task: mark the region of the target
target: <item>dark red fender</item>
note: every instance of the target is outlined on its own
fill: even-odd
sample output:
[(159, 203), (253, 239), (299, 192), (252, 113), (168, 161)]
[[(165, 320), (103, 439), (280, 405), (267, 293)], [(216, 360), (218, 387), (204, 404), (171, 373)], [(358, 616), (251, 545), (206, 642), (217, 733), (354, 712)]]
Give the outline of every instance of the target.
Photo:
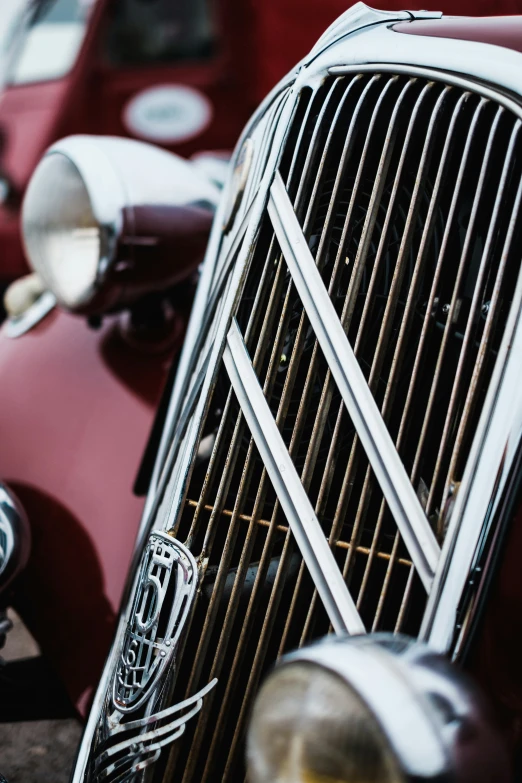
[[(445, 38), (486, 43), (500, 46), (522, 52), (522, 16), (502, 16), (475, 18), (449, 17), (438, 20), (428, 20), (400, 23), (394, 26), (394, 31), (406, 34)], [(512, 13), (520, 13), (522, 9), (517, 3), (510, 6)], [(496, 13), (503, 13), (500, 9)]]
[(132, 487), (151, 426), (170, 358), (139, 354), (127, 346), (119, 335), (116, 319), (107, 319), (100, 331), (92, 331), (83, 320), (55, 310), (34, 330), (13, 341), (0, 330), (0, 476), (14, 489), (28, 512), (32, 530), (33, 546), (29, 564), (20, 584), (17, 607), (46, 655), (56, 667), (79, 711), (85, 713), (93, 686), (97, 683), (109, 646), (144, 501), (132, 495)]
[(512, 518), (500, 562), (500, 566), (492, 585), (485, 613), (474, 641), (468, 666), (492, 701), (510, 743), (520, 751), (522, 744), (522, 678), (521, 674), (522, 646), (522, 571), (520, 563), (522, 548), (522, 507), (519, 507)]

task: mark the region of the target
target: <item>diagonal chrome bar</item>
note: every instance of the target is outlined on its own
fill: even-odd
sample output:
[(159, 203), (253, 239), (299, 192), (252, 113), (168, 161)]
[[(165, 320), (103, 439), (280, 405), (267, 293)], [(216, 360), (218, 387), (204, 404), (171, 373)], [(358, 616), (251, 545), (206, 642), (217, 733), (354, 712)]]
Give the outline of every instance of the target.
[(403, 539), (425, 588), (429, 593), (440, 554), (440, 548), (410, 481), (344, 331), (307, 244), (280, 175), (276, 173), (272, 186), (268, 209), (276, 235), (294, 283), (328, 364)]
[(254, 370), (239, 328), (235, 319), (229, 331), (223, 359), (244, 416), (278, 497), (291, 529), (336, 633), (348, 632), (352, 634), (366, 632), (363, 624), (308, 497), (273, 417)]

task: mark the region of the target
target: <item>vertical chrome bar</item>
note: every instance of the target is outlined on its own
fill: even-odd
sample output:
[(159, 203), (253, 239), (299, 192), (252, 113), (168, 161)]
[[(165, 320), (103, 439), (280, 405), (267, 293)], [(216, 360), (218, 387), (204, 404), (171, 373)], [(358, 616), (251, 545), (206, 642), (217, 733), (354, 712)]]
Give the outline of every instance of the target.
[[(463, 378), (464, 366), (468, 358), (468, 349), (472, 349), (471, 343), (476, 321), (479, 304), (482, 304), (483, 285), (495, 238), (499, 216), (503, 205), (504, 195), (519, 129), (521, 123), (517, 123), (512, 133), (496, 194), (485, 243), (474, 289), (470, 311), (468, 317), (451, 396), (444, 424), (443, 432), (437, 456), (427, 508), (428, 514), (432, 510), (439, 476), (442, 468), (442, 464), (454, 422), (455, 411), (459, 397)], [(502, 109), (498, 110), (496, 121), (505, 113)], [(475, 387), (472, 381), (470, 391)]]
[[(455, 314), (459, 292), (465, 270), (479, 203), (493, 146), (493, 141), (500, 117), (498, 112), (491, 128), (485, 153), (481, 166), (478, 185), (475, 190), (474, 199), (463, 248), (459, 262), (452, 296), (447, 315), (446, 323), (440, 348), (424, 421), (415, 456), (412, 472), (412, 481), (416, 482), (424, 445), (435, 402), (437, 389)], [(483, 99), (479, 104), (471, 125), (468, 137), (468, 142), (462, 160), (459, 176), (458, 184), (455, 190), (443, 240), (440, 256), (441, 261), (444, 257), (448, 238), (453, 225), (453, 219), (456, 212), (462, 179), (460, 174), (464, 175), (471, 146), (481, 110), (488, 103)], [(426, 318), (430, 318), (431, 310), (427, 309)]]
[[(369, 388), (373, 393), (388, 349), (392, 322), (395, 314), (399, 293), (402, 283), (414, 222), (420, 206), (419, 195), (424, 186), (430, 161), (434, 135), (444, 100), (446, 91), (443, 91), (431, 115), (419, 164), (417, 174), (393, 275), (370, 372), (368, 383)], [(416, 102), (409, 123), (394, 183), (377, 257), (382, 253), (388, 224), (394, 209), (396, 195), (399, 191), (405, 160), (411, 155), (410, 146), (420, 111), (426, 98), (433, 87), (433, 83), (428, 83), (423, 89)], [(354, 522), (343, 574), (347, 578), (360, 533), (370, 495), (370, 488), (372, 481), (370, 468), (368, 466)], [(356, 345), (359, 343), (363, 324), (361, 323), (357, 337)]]

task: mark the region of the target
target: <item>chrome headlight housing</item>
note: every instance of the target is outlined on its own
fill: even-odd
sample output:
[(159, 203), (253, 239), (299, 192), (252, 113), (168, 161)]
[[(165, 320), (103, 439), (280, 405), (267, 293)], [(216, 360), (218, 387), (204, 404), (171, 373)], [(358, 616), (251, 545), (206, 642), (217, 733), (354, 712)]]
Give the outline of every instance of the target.
[(434, 653), (425, 645), (407, 638), (378, 634), (368, 636), (326, 640), (288, 656), (273, 672), (262, 687), (253, 709), (248, 738), (248, 760), (251, 783), (415, 783), (501, 783), (510, 779), (506, 750), (490, 719), (483, 701), (469, 681), (440, 655)]
[(219, 199), (219, 189), (191, 163), (151, 145), (127, 139), (89, 136), (73, 136), (58, 142), (49, 149), (35, 170), (25, 196), (22, 212), (23, 237), (28, 261), (65, 309), (90, 314), (117, 308), (152, 290), (158, 290), (187, 277), (197, 268), (203, 256), (214, 212)]
[(94, 292), (98, 275), (108, 263), (113, 253), (114, 240), (118, 227), (104, 222), (101, 215), (96, 215), (82, 174), (74, 163), (62, 153), (56, 152), (44, 158), (30, 184), (24, 204), (23, 215), (24, 238), (28, 257), (32, 265), (66, 308), (75, 309), (89, 300)]

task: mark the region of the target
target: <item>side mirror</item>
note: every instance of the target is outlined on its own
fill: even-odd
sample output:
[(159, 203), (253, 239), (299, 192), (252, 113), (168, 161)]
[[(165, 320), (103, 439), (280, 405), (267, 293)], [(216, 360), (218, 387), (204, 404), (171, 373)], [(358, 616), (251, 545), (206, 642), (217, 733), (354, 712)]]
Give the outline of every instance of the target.
[(0, 593), (4, 590), (7, 586), (23, 569), (27, 563), (30, 550), (30, 530), (28, 521), (24, 510), (17, 498), (4, 484), (0, 483)]
[(22, 207), (23, 237), (28, 260), (62, 307), (70, 311), (87, 315), (96, 315), (124, 308), (148, 293), (161, 290), (187, 279), (198, 267), (203, 258), (214, 214), (221, 190), (192, 163), (154, 146), (133, 140), (110, 137), (72, 136), (56, 143), (47, 151), (31, 178)]

